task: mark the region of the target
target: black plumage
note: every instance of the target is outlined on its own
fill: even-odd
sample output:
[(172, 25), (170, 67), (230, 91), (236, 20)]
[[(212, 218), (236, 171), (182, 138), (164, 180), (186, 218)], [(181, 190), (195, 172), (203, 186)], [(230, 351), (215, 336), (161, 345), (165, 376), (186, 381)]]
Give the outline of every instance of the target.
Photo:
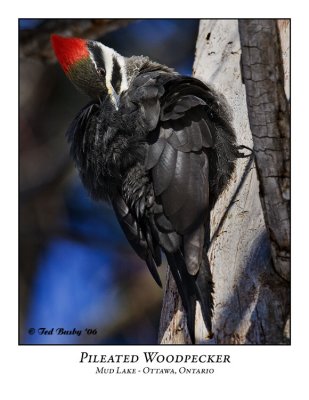
[[(121, 91), (119, 84), (114, 83), (119, 94), (116, 104), (106, 92), (102, 93), (79, 112), (67, 131), (72, 155), (84, 184), (94, 199), (109, 201), (126, 236), (135, 251), (146, 263), (156, 282), (161, 285), (157, 268), (161, 263), (161, 251), (165, 254), (179, 291), (186, 314), (190, 336), (193, 343), (195, 339), (194, 328), (196, 301), (200, 302), (202, 313), (208, 332), (212, 334), (213, 284), (207, 253), (210, 239), (210, 211), (219, 195), (228, 183), (232, 173), (237, 153), (234, 134), (224, 100), (206, 85), (197, 79), (178, 75), (168, 68), (143, 57), (133, 58), (125, 60), (128, 76), (128, 87)], [(122, 72), (119, 62), (112, 76), (114, 81)], [(103, 64), (105, 58), (96, 53), (95, 57)]]

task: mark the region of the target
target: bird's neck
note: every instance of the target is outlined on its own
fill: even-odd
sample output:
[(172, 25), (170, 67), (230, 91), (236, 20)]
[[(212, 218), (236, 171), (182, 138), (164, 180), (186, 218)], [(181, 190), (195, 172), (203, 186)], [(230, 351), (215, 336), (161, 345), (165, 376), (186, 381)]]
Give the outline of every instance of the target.
[(126, 71), (128, 84), (128, 86), (140, 72), (144, 65), (148, 63), (149, 62), (149, 58), (148, 57), (140, 56), (133, 56), (129, 58), (124, 58), (126, 66)]

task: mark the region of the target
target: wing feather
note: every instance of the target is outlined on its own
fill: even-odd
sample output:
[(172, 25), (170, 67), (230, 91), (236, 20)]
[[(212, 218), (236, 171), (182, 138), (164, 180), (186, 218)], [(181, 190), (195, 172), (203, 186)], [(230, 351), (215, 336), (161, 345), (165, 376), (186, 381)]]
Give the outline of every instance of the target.
[(118, 220), (129, 242), (137, 254), (144, 260), (145, 260), (152, 276), (159, 286), (162, 287), (161, 280), (157, 270), (157, 263), (161, 263), (158, 244), (153, 244), (151, 234), (147, 228), (145, 228), (145, 234), (140, 225), (121, 196), (119, 196), (113, 200), (113, 207)]
[(176, 150), (168, 143), (165, 143), (165, 147), (158, 162), (153, 169), (153, 178), (155, 194), (158, 196), (162, 194), (169, 186), (173, 178), (175, 169), (177, 154)]
[(147, 153), (145, 163), (146, 170), (152, 169), (158, 162), (165, 147), (165, 139), (161, 137), (155, 143), (150, 145), (150, 149)]
[(190, 158), (189, 154), (179, 151), (178, 150), (177, 157), (176, 166), (174, 170), (174, 175), (172, 180), (169, 186), (166, 191), (162, 195), (162, 203), (165, 214), (168, 216), (172, 215), (182, 207), (185, 201), (187, 201), (187, 186), (190, 175)]

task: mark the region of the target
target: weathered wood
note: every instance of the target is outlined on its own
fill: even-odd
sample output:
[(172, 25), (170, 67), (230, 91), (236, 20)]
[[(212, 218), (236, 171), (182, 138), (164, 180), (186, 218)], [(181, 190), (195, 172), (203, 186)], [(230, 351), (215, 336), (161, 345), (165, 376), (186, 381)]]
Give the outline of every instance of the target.
[[(285, 343), (289, 341), (287, 328), (289, 309), (288, 285), (273, 269), (270, 260), (270, 247), (259, 196), (259, 185), (254, 163), (250, 163), (250, 159), (238, 159), (236, 170), (229, 186), (217, 203), (211, 214), (211, 235), (215, 234), (208, 254), (215, 284), (215, 305), (213, 323), (214, 337), (211, 341), (204, 339), (208, 336), (199, 312), (196, 317), (197, 343), (227, 343), (232, 344), (241, 343)], [(242, 80), (240, 66), (241, 51), (237, 20), (203, 20), (200, 25), (194, 69), (194, 75), (212, 86), (217, 91), (225, 96), (231, 108), (234, 126), (239, 144), (252, 147), (252, 137), (249, 125), (245, 89)], [(190, 343), (179, 298), (172, 278), (168, 271), (168, 276), (161, 318), (159, 337), (159, 343)], [(236, 196), (221, 227), (220, 222), (236, 191)]]
[(284, 77), (284, 83), (285, 93), (289, 102), (290, 98), (290, 20), (285, 19), (283, 20), (278, 20), (277, 22), (280, 38), (280, 42), (282, 61), (283, 65)]
[[(289, 88), (289, 81), (284, 73), (279, 31), (276, 20), (240, 20), (239, 27), (242, 50), (242, 56), (243, 76), (246, 89), (249, 117), (253, 138), (255, 157), (260, 184), (260, 195), (266, 223), (271, 243), (272, 257), (276, 271), (288, 281), (290, 277), (290, 123), (289, 106), (285, 92), (284, 83), (288, 81), (285, 88)], [(281, 27), (285, 25), (281, 22)]]

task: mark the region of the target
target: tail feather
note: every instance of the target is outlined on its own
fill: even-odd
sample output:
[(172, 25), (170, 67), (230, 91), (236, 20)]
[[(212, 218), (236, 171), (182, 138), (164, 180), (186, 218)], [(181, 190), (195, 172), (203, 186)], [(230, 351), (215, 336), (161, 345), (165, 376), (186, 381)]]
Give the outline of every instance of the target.
[(196, 293), (197, 299), (200, 302), (203, 319), (210, 336), (212, 335), (212, 326), (213, 304), (213, 295), (214, 287), (209, 263), (207, 255), (204, 249), (203, 256), (203, 261), (195, 280)]
[(190, 275), (187, 270), (184, 258), (180, 252), (171, 254), (170, 253), (166, 254), (169, 265), (177, 286), (187, 318), (187, 324), (190, 337), (193, 344), (195, 343), (195, 323), (196, 301), (199, 301), (201, 308), (203, 319), (210, 336), (212, 335), (212, 321), (211, 321), (213, 313), (213, 282), (208, 258), (205, 249), (203, 255), (203, 261), (197, 274), (195, 275)]
[(184, 308), (186, 313), (187, 321), (187, 325), (190, 337), (193, 344), (195, 343), (195, 321), (196, 301), (196, 297), (194, 287), (194, 283), (191, 276), (187, 273), (186, 267), (183, 256), (179, 253), (172, 254), (168, 253), (166, 255), (168, 263), (177, 286), (182, 302)]

